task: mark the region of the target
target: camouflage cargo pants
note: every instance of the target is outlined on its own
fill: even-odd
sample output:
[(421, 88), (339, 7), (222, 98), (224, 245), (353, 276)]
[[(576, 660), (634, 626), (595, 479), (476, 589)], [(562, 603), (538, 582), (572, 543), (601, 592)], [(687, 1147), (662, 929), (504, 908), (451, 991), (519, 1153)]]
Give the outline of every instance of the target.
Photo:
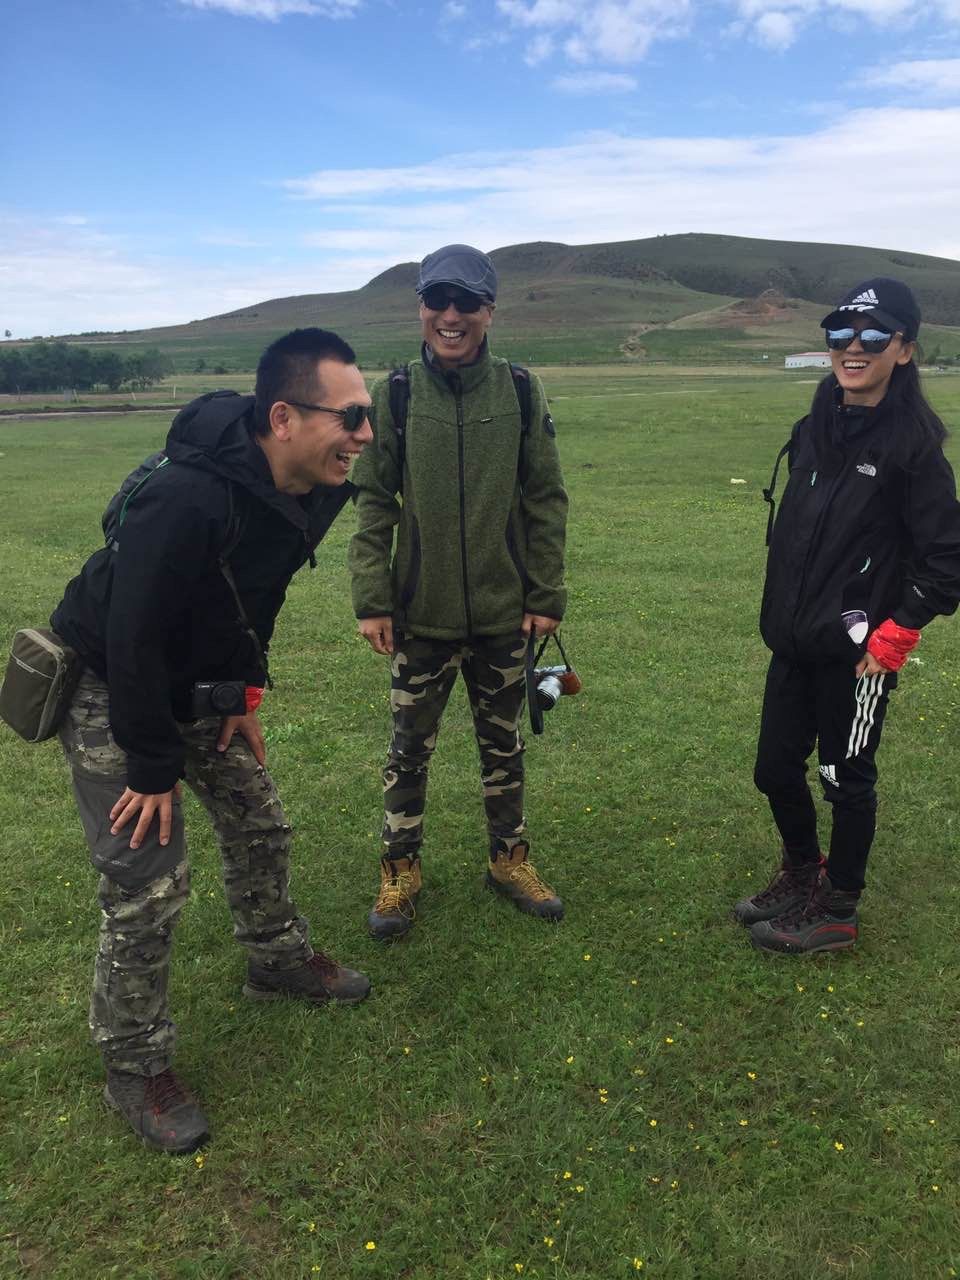
[[(110, 732), (107, 686), (90, 672), (85, 671), (58, 735), (72, 773), (74, 792), (94, 867), (101, 872), (98, 893), (102, 914), (90, 1012), (91, 1033), (109, 1068), (151, 1075), (170, 1066), (176, 1031), (167, 1011), (167, 986), (174, 927), (189, 894), (189, 872), (181, 804), (176, 798), (170, 844), (160, 847), (156, 821), (138, 851), (128, 848), (134, 821), (118, 836), (110, 835), (109, 811), (126, 786), (126, 758)], [(306, 924), (288, 895), (290, 832), (272, 778), (256, 761), (247, 743), (236, 734), (225, 754), (216, 751), (220, 720), (210, 719), (180, 726), (186, 750), (186, 781), (210, 814), (222, 855), (223, 877), (236, 937), (261, 966), (292, 968), (311, 957)]]
[(392, 662), (391, 706), (394, 726), (384, 774), (384, 822), (382, 836), (388, 857), (412, 856), (421, 846), (429, 764), (437, 742), (441, 718), (459, 672), (466, 684), (480, 756), (482, 788), (492, 859), (499, 853), (509, 853), (523, 837), (524, 744), (518, 727), (525, 696), (525, 640), (519, 632), (497, 637), (476, 637), (467, 641), (446, 641), (406, 635), (398, 640)]

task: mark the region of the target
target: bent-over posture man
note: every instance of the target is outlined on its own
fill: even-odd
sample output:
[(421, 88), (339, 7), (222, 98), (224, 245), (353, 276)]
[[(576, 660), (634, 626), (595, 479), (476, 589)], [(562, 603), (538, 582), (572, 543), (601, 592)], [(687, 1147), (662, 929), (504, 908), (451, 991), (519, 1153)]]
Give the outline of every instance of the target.
[(552, 423), (542, 386), (535, 377), (490, 354), (487, 337), (497, 293), (497, 275), (489, 257), (468, 245), (449, 245), (424, 259), (417, 284), (423, 340), (420, 359), (374, 387), (374, 445), (356, 467), (359, 524), (350, 549), (354, 604), (361, 632), (377, 653), (391, 656), (393, 733), (384, 774), (385, 813), (382, 832), (381, 887), (368, 922), (374, 938), (391, 939), (410, 930), (421, 885), (420, 853), (428, 768), (444, 708), (460, 671), (467, 686), (479, 750), (489, 842), (488, 884), (530, 914), (557, 921), (563, 916), (563, 904), (529, 862), (523, 807), (523, 742), (518, 728), (525, 692), (524, 661), (528, 636), (553, 634), (564, 613), (563, 558), (567, 506)]
[(171, 1070), (175, 1033), (166, 1002), (173, 928), (188, 896), (189, 875), (178, 782), (182, 777), (205, 805), (218, 837), (235, 936), (249, 954), (245, 995), (255, 1001), (293, 995), (314, 1002), (363, 1000), (369, 980), (311, 948), (305, 921), (288, 894), (290, 829), (265, 762), (264, 740), (256, 710), (267, 675), (265, 656), (290, 577), (312, 554), (353, 488), (346, 480), (352, 461), (372, 437), (367, 415), (369, 399), (351, 348), (334, 334), (316, 328), (291, 332), (268, 348), (258, 364), (255, 398), (225, 392), (199, 398), (176, 416), (165, 445), (166, 461), (147, 477), (115, 517), (107, 546), (94, 554), (68, 588), (50, 623), (80, 654), (86, 667), (60, 733), (99, 886), (102, 917), (90, 1016), (92, 1034), (106, 1065), (105, 1101), (122, 1113), (148, 1146), (171, 1152), (192, 1151), (208, 1137), (207, 1118)]

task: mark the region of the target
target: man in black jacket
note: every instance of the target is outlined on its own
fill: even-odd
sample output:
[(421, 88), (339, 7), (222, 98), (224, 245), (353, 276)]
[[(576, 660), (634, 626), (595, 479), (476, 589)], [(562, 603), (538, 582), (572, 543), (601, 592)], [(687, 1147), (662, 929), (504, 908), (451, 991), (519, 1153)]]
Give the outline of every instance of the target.
[(356, 1003), (369, 992), (369, 980), (310, 948), (307, 926), (288, 893), (290, 829), (265, 763), (264, 739), (257, 715), (273, 628), (292, 574), (306, 562), (353, 490), (346, 478), (353, 460), (373, 436), (366, 415), (370, 401), (352, 349), (334, 334), (315, 328), (292, 332), (268, 347), (258, 366), (255, 398), (220, 392), (193, 402), (176, 416), (167, 440), (165, 458), (127, 499), (109, 531), (110, 539), (68, 586), (50, 624), (84, 659), (85, 670), (60, 732), (93, 864), (99, 872), (102, 918), (89, 1023), (107, 1068), (106, 1102), (122, 1113), (147, 1145), (170, 1152), (192, 1151), (209, 1137), (206, 1117), (170, 1069), (176, 1032), (167, 1010), (167, 981), (174, 924), (188, 896), (189, 876), (178, 780), (184, 778), (209, 812), (218, 838), (235, 935), (249, 954), (245, 996), (258, 1001), (286, 996)]

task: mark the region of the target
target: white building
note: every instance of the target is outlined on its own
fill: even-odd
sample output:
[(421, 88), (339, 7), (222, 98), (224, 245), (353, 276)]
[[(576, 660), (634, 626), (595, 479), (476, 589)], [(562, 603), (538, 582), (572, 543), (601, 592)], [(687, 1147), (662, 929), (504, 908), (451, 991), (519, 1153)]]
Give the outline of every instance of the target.
[(819, 368), (831, 368), (831, 361), (829, 353), (822, 351), (806, 352), (786, 356), (785, 361), (785, 369), (810, 367)]

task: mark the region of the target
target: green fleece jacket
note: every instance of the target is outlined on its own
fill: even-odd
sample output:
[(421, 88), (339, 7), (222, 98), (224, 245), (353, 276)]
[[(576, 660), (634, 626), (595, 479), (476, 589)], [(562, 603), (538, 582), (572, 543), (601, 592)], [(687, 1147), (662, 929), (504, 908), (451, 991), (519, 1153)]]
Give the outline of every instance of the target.
[(528, 432), (522, 432), (520, 408), (508, 361), (491, 356), (485, 345), (477, 362), (447, 373), (434, 366), (427, 353), (410, 367), (410, 395), (400, 477), (401, 445), (390, 414), (388, 378), (374, 386), (371, 418), (375, 439), (355, 463), (352, 478), (357, 488), (358, 527), (348, 552), (356, 617), (392, 616), (399, 627), (413, 634), (444, 639), (518, 631), (525, 611), (560, 619), (564, 614), (563, 559), (567, 507), (553, 426), (541, 383), (531, 374), (532, 413)]

